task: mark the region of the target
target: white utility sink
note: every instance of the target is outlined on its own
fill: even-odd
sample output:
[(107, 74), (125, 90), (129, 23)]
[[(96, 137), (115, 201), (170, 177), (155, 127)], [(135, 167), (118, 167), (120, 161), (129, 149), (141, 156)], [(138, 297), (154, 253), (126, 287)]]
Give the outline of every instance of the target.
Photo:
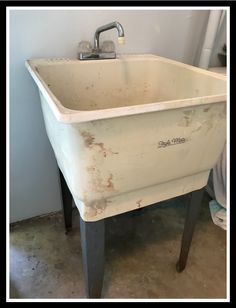
[(57, 161), (84, 221), (95, 221), (187, 193), (204, 187), (207, 183), (210, 169), (214, 166), (223, 148), (226, 138), (226, 77), (221, 75), (154, 55), (130, 55), (110, 60), (98, 60), (82, 61), (74, 59), (33, 59), (26, 62), (27, 68), (38, 86), (47, 133), (55, 154)]

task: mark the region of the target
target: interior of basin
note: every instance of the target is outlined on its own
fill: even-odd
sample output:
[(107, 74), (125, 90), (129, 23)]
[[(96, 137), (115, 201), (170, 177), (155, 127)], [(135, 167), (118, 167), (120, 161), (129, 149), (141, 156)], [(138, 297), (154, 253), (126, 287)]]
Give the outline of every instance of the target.
[(156, 60), (128, 61), (116, 59), (115, 60), (75, 61), (50, 64), (41, 64), (37, 66), (37, 70), (41, 77), (53, 93), (64, 107), (75, 110), (94, 110), (120, 107), (182, 99), (222, 94), (225, 94), (225, 81), (214, 76), (193, 70), (185, 66), (177, 65), (170, 63)]

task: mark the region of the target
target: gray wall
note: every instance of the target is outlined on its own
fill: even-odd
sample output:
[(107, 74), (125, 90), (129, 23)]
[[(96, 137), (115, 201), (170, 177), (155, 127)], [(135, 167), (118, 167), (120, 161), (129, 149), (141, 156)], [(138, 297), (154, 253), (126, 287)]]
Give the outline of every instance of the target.
[[(38, 92), (34, 83), (24, 65), (25, 59), (40, 57), (76, 57), (78, 42), (82, 40), (93, 40), (93, 34), (97, 27), (115, 20), (120, 21), (125, 30), (126, 43), (123, 47), (116, 44), (118, 53), (151, 53), (177, 60), (186, 63), (193, 64), (202, 40), (204, 33), (209, 11), (145, 11), (123, 11), (119, 10), (107, 11), (80, 11), (75, 9), (71, 11), (15, 10), (10, 11), (10, 220), (13, 222), (61, 209), (61, 203), (57, 167), (56, 162), (45, 131)], [(101, 34), (101, 40), (110, 39), (117, 41), (115, 29)]]

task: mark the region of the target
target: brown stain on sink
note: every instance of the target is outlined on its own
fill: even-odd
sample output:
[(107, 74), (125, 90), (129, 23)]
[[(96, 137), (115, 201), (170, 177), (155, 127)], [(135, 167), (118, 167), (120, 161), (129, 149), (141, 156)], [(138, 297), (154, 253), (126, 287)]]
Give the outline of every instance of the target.
[(222, 110), (218, 113), (219, 119), (225, 119), (226, 117), (226, 106), (224, 106)]
[(86, 168), (88, 173), (89, 173), (89, 181), (90, 191), (93, 191), (99, 193), (114, 192), (118, 191), (115, 188), (113, 181), (113, 175), (111, 172), (108, 177), (108, 178), (101, 174), (101, 170), (95, 165), (91, 165), (93, 166), (89, 166)]
[(105, 178), (99, 174), (101, 173), (96, 169), (96, 173), (91, 180), (91, 184), (92, 184), (91, 190), (101, 193), (110, 192), (115, 192), (116, 190), (113, 181), (113, 176), (111, 173), (109, 176), (105, 181)]
[(215, 123), (217, 120), (217, 119), (215, 114), (210, 114), (210, 116), (208, 116), (208, 118), (203, 122), (205, 123), (203, 123), (206, 129), (206, 133), (207, 133), (212, 130), (213, 126), (214, 128)]
[(138, 200), (137, 199), (136, 203), (139, 209), (141, 206), (142, 199)]
[(202, 122), (198, 127), (193, 130), (192, 129), (192, 133), (198, 132), (198, 131), (202, 129)]
[(103, 156), (106, 157), (107, 157), (107, 154), (120, 154), (117, 152), (112, 151), (109, 147), (108, 150), (106, 147), (105, 149), (104, 143), (100, 142), (101, 143), (94, 143), (94, 145), (99, 147), (100, 148), (100, 152), (102, 152)]
[(193, 110), (187, 110), (182, 112), (186, 115), (191, 115), (193, 112)]
[(178, 126), (184, 127), (188, 127), (192, 124), (194, 113), (195, 115), (196, 110), (190, 109), (192, 110), (187, 110), (183, 111), (183, 115), (184, 115), (183, 117), (178, 124)]
[(112, 181), (113, 177), (113, 176), (111, 173), (108, 179), (107, 178), (107, 183), (106, 187), (110, 190), (114, 190), (114, 185)]
[(192, 133), (198, 132), (199, 131), (203, 129), (206, 132), (204, 133), (208, 133), (211, 132), (217, 122), (222, 119), (225, 120), (225, 114), (226, 110), (225, 106), (221, 109), (220, 113), (217, 113), (210, 105), (209, 107), (203, 108), (202, 111), (203, 112), (205, 113), (203, 118), (200, 123), (198, 121), (198, 126), (196, 122), (195, 125), (196, 127), (193, 131), (192, 129)]
[(192, 122), (192, 118), (188, 116), (184, 116), (180, 121), (178, 124), (178, 126), (185, 127), (186, 127), (190, 126)]
[(96, 171), (96, 170), (95, 166), (89, 166), (86, 168), (89, 173)]
[(86, 131), (85, 131), (81, 132), (81, 134), (82, 136), (86, 147), (91, 148), (94, 142), (95, 138), (92, 134)]
[(186, 120), (186, 125), (184, 126), (188, 126), (186, 127), (190, 126), (190, 125), (192, 121), (192, 119), (188, 116), (184, 116), (185, 122)]
[(106, 148), (103, 142), (95, 142), (94, 143), (95, 139), (94, 135), (87, 131), (82, 131), (81, 134), (82, 137), (84, 142), (85, 146), (91, 149), (92, 148), (95, 146), (96, 146), (101, 150), (98, 152), (101, 152), (103, 156), (103, 157), (107, 157), (108, 154), (120, 154), (117, 152), (115, 152), (110, 149), (111, 148)]
[(110, 200), (104, 199), (100, 199), (102, 200), (95, 200), (88, 202), (85, 199), (84, 203), (86, 207), (85, 216), (85, 217), (89, 218), (94, 217), (103, 213), (108, 205), (108, 203), (112, 203), (112, 201)]
[(100, 148), (100, 152), (102, 152), (104, 157), (108, 156), (107, 155), (107, 150), (104, 146), (104, 143), (100, 142), (101, 143), (94, 143), (94, 145), (99, 147)]

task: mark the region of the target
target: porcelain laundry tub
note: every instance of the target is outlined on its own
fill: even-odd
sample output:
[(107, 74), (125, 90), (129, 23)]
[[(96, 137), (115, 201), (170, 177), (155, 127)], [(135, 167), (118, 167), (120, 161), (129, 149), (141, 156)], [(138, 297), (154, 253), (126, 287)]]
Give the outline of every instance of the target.
[(223, 148), (226, 138), (226, 78), (215, 73), (167, 59), (151, 55), (131, 55), (109, 60), (97, 60), (83, 61), (68, 59), (34, 59), (26, 61), (26, 66), (38, 86), (47, 133), (55, 154), (59, 166), (64, 176), (83, 221), (95, 221), (152, 204), (164, 200), (202, 188), (206, 185), (210, 169), (214, 166)]

